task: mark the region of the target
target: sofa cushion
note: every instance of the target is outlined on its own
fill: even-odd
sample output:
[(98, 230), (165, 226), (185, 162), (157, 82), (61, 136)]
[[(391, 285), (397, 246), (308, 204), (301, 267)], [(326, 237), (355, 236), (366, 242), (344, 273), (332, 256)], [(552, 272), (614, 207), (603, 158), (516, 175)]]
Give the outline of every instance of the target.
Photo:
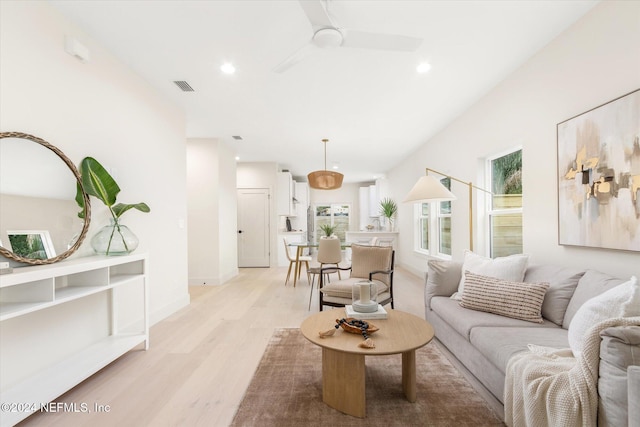
[(425, 306), (430, 309), (430, 301), (433, 296), (451, 296), (457, 291), (461, 275), (461, 271), (462, 263), (448, 260), (429, 260), (427, 264), (427, 271), (425, 291)]
[(499, 327), (477, 327), (472, 330), (470, 340), (473, 345), (490, 361), (503, 373), (505, 373), (507, 364), (511, 356), (523, 351), (528, 350), (528, 344), (534, 344), (546, 347), (551, 347), (560, 349), (568, 347), (567, 335), (567, 331), (554, 324), (549, 324), (553, 327), (543, 328)]
[(640, 364), (632, 366), (629, 366), (627, 370), (628, 392), (628, 425), (631, 426), (640, 425)]
[(520, 254), (512, 255), (505, 257), (500, 257), (493, 259), (482, 256), (467, 250), (464, 255), (461, 278), (458, 288), (458, 292), (452, 297), (459, 300), (464, 290), (465, 272), (468, 271), (478, 274), (516, 282), (520, 282), (523, 280), (528, 261), (528, 255)]
[(448, 260), (429, 260), (428, 265), (427, 288), (437, 288), (437, 295), (446, 296), (452, 295), (458, 288), (461, 279), (462, 269), (462, 263)]
[(502, 316), (485, 312), (471, 310), (461, 307), (458, 301), (447, 297), (434, 297), (431, 301), (431, 307), (434, 312), (448, 323), (454, 329), (468, 341), (473, 328), (484, 326), (506, 327), (541, 328), (556, 328), (557, 326), (546, 319), (540, 324)]
[(563, 322), (562, 327), (568, 329), (572, 319), (580, 307), (588, 300), (626, 281), (607, 274), (592, 270), (587, 270), (580, 280), (568, 305)]
[[(325, 285), (319, 290), (326, 296), (331, 296), (335, 297), (352, 299), (352, 286), (364, 280), (362, 278), (354, 277), (347, 278), (349, 279), (335, 280)], [(374, 279), (373, 281), (376, 285), (377, 292), (378, 296), (388, 291), (388, 286), (383, 282)], [(377, 299), (381, 300), (383, 299), (379, 298)]]
[[(353, 244), (351, 247), (351, 260), (352, 264), (351, 277), (368, 279), (370, 272), (374, 271), (389, 270), (391, 266), (393, 248), (389, 246), (366, 246)], [(379, 274), (373, 277), (389, 285), (389, 275), (385, 274)]]
[[(640, 327), (627, 326), (607, 328), (601, 332), (600, 359), (598, 385), (599, 402), (598, 421), (601, 426), (622, 426), (627, 425), (628, 416), (627, 403), (632, 404), (632, 400), (628, 400), (627, 391), (627, 368), (632, 365), (640, 365)], [(640, 400), (635, 404), (640, 404)]]
[(529, 283), (506, 281), (465, 271), (465, 289), (462, 295), (461, 306), (469, 309), (487, 312), (536, 323), (542, 323), (541, 309), (546, 291), (549, 287), (549, 283)]
[(580, 278), (584, 275), (584, 270), (578, 270), (559, 266), (549, 265), (534, 265), (528, 267), (525, 273), (524, 282), (547, 282), (550, 286), (545, 295), (541, 312), (543, 317), (558, 325), (562, 325), (566, 310)]
[(569, 327), (568, 332), (569, 343), (572, 351), (576, 357), (581, 353), (585, 336), (588, 330), (599, 323), (611, 318), (640, 316), (640, 290), (635, 276), (628, 281), (592, 298), (583, 304), (578, 310), (572, 320)]

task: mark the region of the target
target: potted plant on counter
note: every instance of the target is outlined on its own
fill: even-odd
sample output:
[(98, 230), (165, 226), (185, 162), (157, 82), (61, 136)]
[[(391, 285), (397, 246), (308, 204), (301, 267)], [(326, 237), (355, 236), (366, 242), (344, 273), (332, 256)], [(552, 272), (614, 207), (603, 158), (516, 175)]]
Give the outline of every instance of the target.
[(396, 203), (393, 199), (389, 198), (385, 198), (380, 201), (380, 213), (387, 221), (387, 231), (393, 231), (393, 222), (395, 217), (397, 213), (398, 207)]
[(325, 235), (320, 237), (323, 238), (331, 238), (334, 234), (336, 230), (339, 227), (336, 225), (327, 224), (323, 224), (318, 227), (325, 233)]
[[(83, 187), (86, 193), (102, 201), (108, 209), (111, 216), (110, 223), (101, 229), (91, 238), (91, 245), (96, 253), (106, 255), (125, 255), (134, 251), (138, 245), (138, 239), (130, 229), (121, 223), (121, 216), (132, 208), (146, 213), (151, 211), (147, 203), (126, 204), (116, 202), (117, 195), (120, 191), (120, 187), (102, 165), (92, 157), (86, 157), (81, 161), (79, 169)], [(77, 215), (82, 219), (84, 212), (84, 201), (81, 188), (78, 184), (76, 202), (83, 210)]]

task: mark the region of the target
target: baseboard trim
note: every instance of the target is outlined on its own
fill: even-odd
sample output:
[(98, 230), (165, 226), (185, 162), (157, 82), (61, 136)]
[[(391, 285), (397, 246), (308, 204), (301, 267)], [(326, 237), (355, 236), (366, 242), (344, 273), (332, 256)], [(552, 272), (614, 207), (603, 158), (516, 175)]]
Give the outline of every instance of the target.
[(192, 277), (188, 278), (188, 286), (217, 285), (221, 285), (239, 275), (239, 269), (235, 267), (235, 269), (226, 274), (224, 274), (218, 277)]
[(433, 341), (452, 364), (469, 382), (473, 388), (477, 391), (495, 413), (504, 423), (504, 405), (487, 389), (484, 386), (446, 347), (435, 337)]
[(186, 294), (177, 299), (170, 303), (150, 313), (149, 319), (151, 326), (163, 320), (179, 310), (189, 305), (190, 303), (190, 296), (187, 292)]

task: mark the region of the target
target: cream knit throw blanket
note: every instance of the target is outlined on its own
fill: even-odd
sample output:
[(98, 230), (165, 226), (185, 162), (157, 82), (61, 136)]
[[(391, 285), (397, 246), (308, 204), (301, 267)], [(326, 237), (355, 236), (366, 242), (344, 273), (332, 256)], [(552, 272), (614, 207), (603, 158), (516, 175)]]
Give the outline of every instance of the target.
[(504, 396), (505, 422), (509, 427), (536, 426), (588, 427), (597, 425), (598, 393), (597, 388), (600, 345), (600, 332), (608, 327), (617, 326), (640, 325), (640, 317), (609, 319), (594, 326), (586, 334), (582, 354), (575, 358), (569, 348), (561, 350), (533, 345), (529, 345), (530, 352), (518, 353), (510, 359), (507, 366)]

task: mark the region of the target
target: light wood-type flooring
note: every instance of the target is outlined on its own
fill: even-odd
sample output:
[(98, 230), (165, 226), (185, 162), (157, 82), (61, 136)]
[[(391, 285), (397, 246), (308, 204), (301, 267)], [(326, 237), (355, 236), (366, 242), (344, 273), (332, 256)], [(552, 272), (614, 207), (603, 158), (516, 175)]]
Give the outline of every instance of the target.
[[(291, 282), (285, 287), (286, 268), (242, 268), (238, 276), (223, 285), (190, 287), (191, 304), (150, 328), (150, 350), (133, 350), (114, 362), (56, 400), (68, 404), (57, 413), (35, 414), (23, 421), (19, 426), (45, 426), (49, 427), (98, 426), (227, 426), (231, 421), (275, 328), (298, 327), (304, 318), (318, 311), (318, 299), (315, 293), (310, 312), (308, 306), (310, 287), (304, 276), (294, 289)], [(395, 308), (424, 318), (423, 279), (398, 268), (394, 278)]]

